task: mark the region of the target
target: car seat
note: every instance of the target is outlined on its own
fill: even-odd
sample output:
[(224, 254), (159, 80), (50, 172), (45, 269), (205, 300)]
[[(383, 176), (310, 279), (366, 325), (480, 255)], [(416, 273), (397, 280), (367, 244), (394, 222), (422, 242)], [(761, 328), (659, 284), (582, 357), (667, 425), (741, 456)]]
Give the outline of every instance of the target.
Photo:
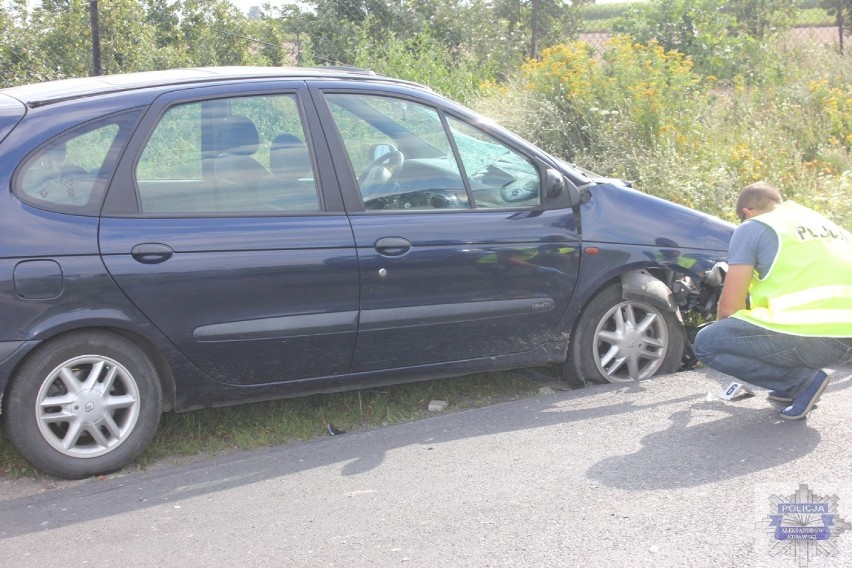
[(216, 156), (213, 163), (213, 169), (219, 188), (219, 198), (218, 209), (222, 211), (247, 211), (258, 210), (260, 205), (257, 194), (257, 187), (259, 182), (269, 176), (269, 171), (252, 156), (258, 152), (260, 139), (256, 126), (251, 120), (243, 116), (231, 116), (221, 124), (221, 139), (225, 150)]
[(316, 211), (320, 209), (309, 152), (305, 143), (297, 136), (287, 133), (281, 133), (273, 141), (270, 148), (269, 162), (272, 174), (262, 181), (258, 188), (259, 200), (263, 203), (285, 211), (302, 211), (311, 210)]

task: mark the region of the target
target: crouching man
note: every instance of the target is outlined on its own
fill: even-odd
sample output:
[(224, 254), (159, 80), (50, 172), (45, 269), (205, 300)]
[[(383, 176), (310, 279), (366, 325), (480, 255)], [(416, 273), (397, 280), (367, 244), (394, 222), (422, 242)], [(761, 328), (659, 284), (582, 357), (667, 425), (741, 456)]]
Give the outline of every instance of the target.
[(783, 419), (800, 419), (806, 417), (830, 381), (822, 368), (852, 360), (852, 235), (820, 214), (790, 201), (784, 202), (776, 188), (763, 181), (744, 187), (737, 199), (737, 214), (741, 222), (730, 242), (727, 274), (718, 307), (718, 321), (701, 329), (694, 343), (694, 353), (705, 365), (754, 385), (769, 389), (769, 399), (788, 403), (779, 413)]

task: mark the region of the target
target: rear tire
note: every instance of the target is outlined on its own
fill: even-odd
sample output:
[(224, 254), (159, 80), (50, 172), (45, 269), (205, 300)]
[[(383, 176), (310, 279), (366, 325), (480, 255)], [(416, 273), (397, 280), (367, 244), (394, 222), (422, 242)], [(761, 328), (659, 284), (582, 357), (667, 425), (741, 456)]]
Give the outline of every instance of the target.
[(562, 366), (563, 377), (570, 383), (577, 385), (586, 382), (605, 383), (629, 382), (676, 371), (682, 359), (684, 347), (684, 330), (675, 313), (660, 309), (647, 303), (623, 299), (621, 284), (614, 284), (600, 291), (586, 306), (580, 316), (569, 346), (567, 359)]
[(9, 442), (34, 466), (50, 475), (72, 479), (114, 471), (127, 465), (137, 458), (153, 438), (159, 423), (162, 405), (161, 387), (154, 364), (136, 344), (116, 334), (100, 331), (89, 331), (64, 335), (45, 343), (32, 353), (13, 377), (3, 402), (3, 427)]

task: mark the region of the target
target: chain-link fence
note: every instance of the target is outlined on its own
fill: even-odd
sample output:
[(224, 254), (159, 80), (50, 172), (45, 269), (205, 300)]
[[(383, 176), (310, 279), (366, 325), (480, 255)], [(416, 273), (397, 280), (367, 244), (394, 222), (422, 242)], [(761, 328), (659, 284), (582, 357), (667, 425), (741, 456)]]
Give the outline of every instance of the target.
[(796, 26), (785, 32), (784, 36), (789, 45), (814, 45), (823, 46), (843, 52), (847, 51), (849, 41), (849, 37), (844, 35), (841, 28), (837, 26)]
[[(845, 36), (837, 26), (810, 26), (795, 26), (781, 32), (781, 43), (785, 48), (806, 47), (820, 47), (836, 51), (846, 52), (852, 38)], [(613, 36), (613, 32), (601, 31), (583, 32), (578, 33), (578, 39), (587, 43), (598, 53), (602, 53), (606, 50), (608, 40)]]

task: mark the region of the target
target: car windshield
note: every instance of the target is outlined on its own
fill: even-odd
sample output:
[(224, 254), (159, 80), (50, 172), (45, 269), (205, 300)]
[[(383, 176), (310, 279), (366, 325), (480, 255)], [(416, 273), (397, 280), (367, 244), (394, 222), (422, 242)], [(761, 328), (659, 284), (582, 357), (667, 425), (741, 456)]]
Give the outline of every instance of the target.
[(507, 150), (505, 146), (457, 132), (454, 137), (460, 152), (466, 156), (465, 166), (472, 169), (471, 173), (486, 170), (490, 164), (504, 170), (506, 165), (511, 169), (511, 164), (519, 159), (516, 154)]

